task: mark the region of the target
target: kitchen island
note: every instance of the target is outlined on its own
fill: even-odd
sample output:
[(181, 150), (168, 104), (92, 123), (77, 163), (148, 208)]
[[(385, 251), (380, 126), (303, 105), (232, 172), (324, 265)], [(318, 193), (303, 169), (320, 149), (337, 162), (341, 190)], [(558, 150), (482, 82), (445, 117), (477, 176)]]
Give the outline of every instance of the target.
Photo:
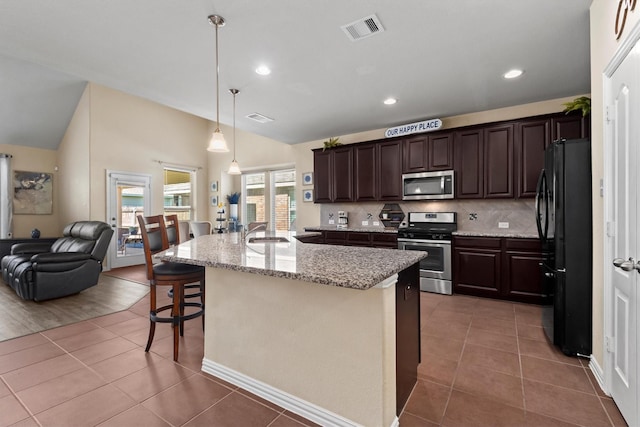
[(267, 242), (251, 243), (253, 235), (243, 241), (238, 233), (202, 236), (165, 251), (162, 260), (206, 266), (206, 305), (204, 356), (202, 370), (234, 384), (322, 425), (392, 426), (398, 423), (397, 417), (415, 382), (415, 373), (419, 358), (419, 319), (418, 262), (427, 255), (423, 252), (297, 243), (290, 233), (279, 235), (290, 241), (279, 243)]

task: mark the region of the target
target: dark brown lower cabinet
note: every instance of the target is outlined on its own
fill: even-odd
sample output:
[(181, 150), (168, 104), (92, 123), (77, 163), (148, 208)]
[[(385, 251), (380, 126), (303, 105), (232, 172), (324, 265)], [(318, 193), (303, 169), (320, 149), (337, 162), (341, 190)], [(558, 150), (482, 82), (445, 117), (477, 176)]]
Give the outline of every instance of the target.
[[(347, 231), (329, 230), (323, 231), (317, 231), (322, 234), (315, 236), (303, 236), (296, 238), (305, 243), (316, 243), (338, 245), (342, 245), (397, 249), (397, 233)], [(316, 232), (310, 229), (309, 232)]]
[(419, 264), (417, 263), (412, 266), (400, 272), (396, 286), (396, 382), (397, 414), (400, 415), (417, 381), (417, 366), (421, 362), (420, 327), (420, 301), (419, 278)]
[(540, 304), (543, 302), (543, 297), (540, 266), (542, 259), (542, 248), (539, 239), (508, 238), (465, 237), (455, 236), (453, 244), (453, 282), (454, 293)]

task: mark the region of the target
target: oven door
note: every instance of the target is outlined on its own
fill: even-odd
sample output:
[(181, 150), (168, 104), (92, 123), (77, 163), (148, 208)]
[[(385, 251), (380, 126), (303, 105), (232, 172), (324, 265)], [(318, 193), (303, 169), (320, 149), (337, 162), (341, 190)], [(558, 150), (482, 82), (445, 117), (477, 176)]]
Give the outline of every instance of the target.
[(398, 248), (401, 250), (419, 250), (428, 252), (428, 257), (420, 261), (420, 273), (421, 277), (438, 279), (450, 281), (452, 279), (451, 258), (451, 241), (407, 239), (398, 238)]

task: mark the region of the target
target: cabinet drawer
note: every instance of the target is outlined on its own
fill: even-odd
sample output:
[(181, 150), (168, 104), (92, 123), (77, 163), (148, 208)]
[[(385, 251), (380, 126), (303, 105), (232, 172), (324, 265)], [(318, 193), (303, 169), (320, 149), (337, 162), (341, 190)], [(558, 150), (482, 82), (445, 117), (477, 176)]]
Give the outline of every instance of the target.
[(351, 245), (362, 246), (371, 246), (371, 237), (370, 233), (366, 232), (348, 232), (347, 235), (347, 243)]
[(343, 231), (325, 231), (325, 242), (328, 244), (345, 244), (346, 242), (346, 238), (347, 232)]
[(519, 238), (505, 238), (505, 249), (509, 250), (533, 252), (542, 252), (542, 247), (541, 243), (539, 239)]
[(457, 247), (485, 248), (490, 249), (501, 249), (501, 238), (471, 237), (459, 237), (455, 236), (454, 239), (454, 246)]

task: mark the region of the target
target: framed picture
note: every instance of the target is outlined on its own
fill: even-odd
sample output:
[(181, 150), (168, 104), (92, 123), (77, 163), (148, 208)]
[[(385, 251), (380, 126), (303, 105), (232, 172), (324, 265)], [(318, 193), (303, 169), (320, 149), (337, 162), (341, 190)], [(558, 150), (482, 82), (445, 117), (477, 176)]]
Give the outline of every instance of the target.
[(53, 177), (51, 173), (20, 171), (14, 171), (14, 183), (13, 210), (14, 214), (52, 214), (52, 196), (53, 188), (52, 179)]
[(303, 185), (312, 185), (313, 183), (313, 172), (302, 173), (302, 181)]
[(218, 197), (216, 194), (215, 196), (211, 196), (211, 206), (216, 207), (218, 206)]
[(218, 182), (216, 181), (212, 181), (210, 187), (210, 191), (213, 192), (218, 192)]
[(309, 189), (307, 190), (303, 190), (303, 201), (306, 202), (313, 202), (313, 189)]

